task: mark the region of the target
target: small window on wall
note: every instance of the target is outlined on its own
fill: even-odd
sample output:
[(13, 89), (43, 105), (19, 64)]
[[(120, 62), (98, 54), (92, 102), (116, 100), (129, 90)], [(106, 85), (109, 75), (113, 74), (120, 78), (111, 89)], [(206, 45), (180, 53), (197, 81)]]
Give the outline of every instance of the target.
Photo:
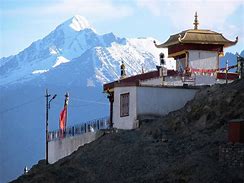
[(129, 115), (129, 93), (124, 93), (126, 94), (121, 94), (120, 97), (120, 117), (130, 116)]

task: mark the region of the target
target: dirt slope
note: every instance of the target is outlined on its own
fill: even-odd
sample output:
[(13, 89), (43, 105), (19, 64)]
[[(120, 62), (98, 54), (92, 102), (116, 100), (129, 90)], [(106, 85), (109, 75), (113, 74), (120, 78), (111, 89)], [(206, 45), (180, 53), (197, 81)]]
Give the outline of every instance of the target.
[(199, 182), (237, 182), (244, 183), (244, 169), (223, 167), (218, 160), (219, 145), (223, 144), (227, 142), (227, 124), (230, 119), (239, 118), (244, 118), (244, 80), (227, 85), (217, 85), (203, 89), (197, 93), (195, 99), (187, 103), (185, 107), (166, 116), (155, 120), (143, 120), (139, 129), (128, 131), (122, 131), (107, 133), (102, 137), (96, 141), (79, 148), (76, 152), (52, 165), (45, 165), (44, 161), (41, 161), (30, 170), (28, 174), (20, 177), (13, 182), (82, 182), (98, 183), (99, 182), (107, 183), (119, 182), (146, 182), (190, 182), (194, 183)]

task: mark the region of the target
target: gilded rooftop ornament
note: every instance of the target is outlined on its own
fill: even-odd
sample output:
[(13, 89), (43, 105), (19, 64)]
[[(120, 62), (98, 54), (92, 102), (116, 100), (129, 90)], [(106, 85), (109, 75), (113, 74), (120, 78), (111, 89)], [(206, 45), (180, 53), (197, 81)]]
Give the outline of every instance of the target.
[(198, 25), (199, 25), (197, 12), (195, 12), (195, 19), (193, 25), (194, 23), (194, 29), (197, 30), (198, 29)]

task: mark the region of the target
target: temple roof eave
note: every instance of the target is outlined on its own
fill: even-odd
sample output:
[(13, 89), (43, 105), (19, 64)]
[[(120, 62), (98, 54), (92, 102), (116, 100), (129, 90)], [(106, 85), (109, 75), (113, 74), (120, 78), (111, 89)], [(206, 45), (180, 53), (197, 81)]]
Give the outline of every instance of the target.
[(156, 44), (158, 43), (154, 42), (155, 47), (160, 48), (167, 48), (172, 45), (180, 44), (180, 42), (178, 41), (171, 42), (165, 41), (167, 42), (160, 44)]
[(167, 41), (162, 44), (156, 44), (156, 42), (154, 42), (154, 43), (157, 48), (167, 48), (167, 47), (179, 44), (186, 44), (190, 43), (195, 44), (217, 44), (225, 46), (223, 47), (228, 47), (234, 45), (238, 42), (238, 38), (237, 36), (235, 41), (231, 41), (225, 38), (222, 34), (218, 33), (208, 30), (187, 30), (178, 34), (172, 35), (170, 37)]
[(217, 45), (223, 45), (223, 47), (226, 47), (224, 48), (229, 47), (234, 45), (238, 42), (236, 41), (235, 41), (223, 42), (225, 41), (216, 43), (214, 42), (207, 42), (193, 41), (183, 41), (185, 42), (181, 42), (181, 44), (189, 44), (187, 43), (196, 44), (202, 44)]

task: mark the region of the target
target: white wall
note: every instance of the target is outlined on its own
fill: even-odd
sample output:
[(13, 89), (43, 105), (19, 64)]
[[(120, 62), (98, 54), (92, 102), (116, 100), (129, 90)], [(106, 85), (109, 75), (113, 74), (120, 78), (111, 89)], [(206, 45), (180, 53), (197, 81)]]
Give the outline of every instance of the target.
[[(173, 88), (152, 87), (144, 86), (131, 86), (129, 87), (115, 87), (114, 92), (114, 104), (113, 119), (114, 127), (120, 129), (133, 129), (138, 127), (138, 119), (137, 121), (139, 115), (163, 115), (167, 114), (172, 111), (179, 109), (184, 106), (186, 102), (194, 98), (197, 89)], [(120, 117), (120, 95), (125, 93), (129, 93), (129, 116), (124, 117)]]
[(181, 77), (177, 76), (166, 76), (165, 79), (165, 81), (163, 81), (163, 77), (153, 78), (154, 79), (145, 80), (141, 81), (140, 84), (142, 86), (160, 86), (164, 85), (169, 86), (183, 86), (184, 82), (183, 84)]
[(169, 76), (165, 78), (165, 80), (164, 84), (167, 86), (183, 86), (184, 83), (183, 82), (181, 77), (179, 76)]
[(156, 77), (158, 78), (149, 79), (140, 81), (140, 84), (143, 85), (148, 85), (152, 86), (153, 85), (157, 86), (162, 85), (163, 81), (163, 78), (161, 77)]
[[(120, 129), (129, 129), (136, 128), (135, 123), (134, 123), (136, 119), (136, 87), (134, 86), (130, 87), (115, 87), (114, 90), (114, 94), (113, 113), (113, 119), (114, 127)], [(120, 94), (124, 94), (125, 93), (129, 93), (129, 116), (121, 117), (120, 116)]]
[(209, 51), (195, 50), (189, 50), (189, 64), (191, 68), (198, 69), (217, 69), (218, 67), (218, 53), (213, 51)]
[(103, 134), (98, 131), (99, 132), (92, 132), (84, 133), (84, 134), (65, 138), (60, 140), (56, 140), (48, 142), (48, 159), (51, 164), (59, 160), (60, 159), (65, 157), (69, 155), (75, 151), (81, 146), (87, 143), (89, 143), (95, 140), (101, 136)]
[(137, 90), (137, 115), (144, 115), (148, 114), (157, 115), (165, 115), (172, 111), (179, 109), (185, 105), (187, 101), (193, 99), (197, 90), (195, 89), (172, 88), (165, 88), (145, 87), (138, 87)]
[(211, 85), (216, 84), (216, 76), (202, 75), (196, 75), (195, 78), (196, 78), (195, 83), (197, 85)]
[(186, 60), (186, 58), (184, 57), (185, 58), (177, 59), (176, 64), (176, 70), (181, 71), (179, 72), (183, 72), (186, 66), (186, 62), (185, 64)]
[[(181, 77), (177, 76), (167, 76), (169, 77), (165, 77), (165, 81), (163, 81), (163, 78), (157, 78), (149, 80), (147, 80), (140, 82), (141, 86), (159, 86), (163, 85), (168, 86), (183, 86), (184, 82), (183, 82)], [(192, 85), (211, 85), (216, 84), (216, 75), (210, 75), (206, 74), (204, 75), (196, 74), (192, 73), (192, 78), (196, 80), (193, 82), (185, 82), (185, 84)]]

